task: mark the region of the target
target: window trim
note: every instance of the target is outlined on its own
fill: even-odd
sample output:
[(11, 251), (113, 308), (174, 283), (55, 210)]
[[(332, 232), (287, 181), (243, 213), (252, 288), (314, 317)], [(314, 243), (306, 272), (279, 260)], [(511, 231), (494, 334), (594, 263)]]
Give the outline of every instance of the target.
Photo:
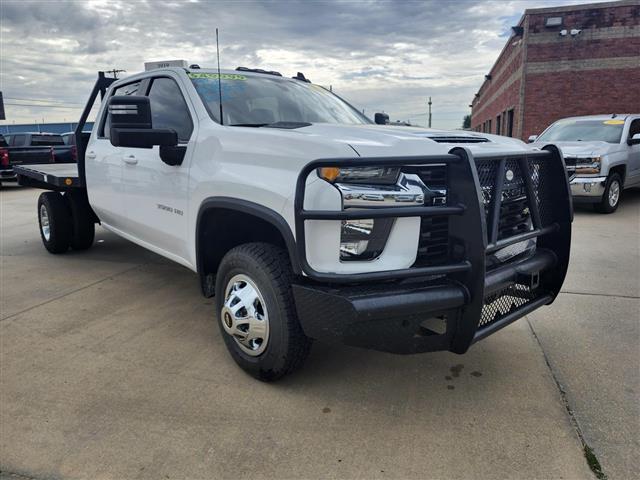
[[(111, 97), (115, 95), (116, 90), (131, 84), (140, 83), (139, 89), (143, 86), (143, 82), (148, 78), (138, 78), (129, 82), (118, 85), (112, 88), (109, 94), (106, 98), (106, 101), (104, 105), (104, 111), (102, 112), (100, 120), (96, 134), (96, 139), (109, 139), (104, 134), (104, 128), (106, 120), (108, 113), (108, 101)], [(137, 91), (136, 95), (140, 94)], [(94, 126), (95, 129), (95, 123)]]
[[(636, 117), (638, 118), (632, 118), (629, 123), (629, 128), (627, 134), (626, 140), (622, 140), (621, 143), (625, 143), (633, 137), (632, 132), (633, 134), (632, 128), (634, 124), (634, 123), (638, 122), (639, 125), (640, 123), (640, 117)], [(640, 127), (638, 132), (635, 133), (640, 133)]]
[[(192, 127), (191, 134), (188, 141), (181, 141), (179, 138), (178, 145), (187, 145), (196, 129), (193, 115), (187, 99), (189, 98), (181, 87), (179, 81), (173, 76), (166, 74), (161, 74), (157, 75), (151, 75), (140, 78), (137, 78), (129, 82), (113, 87), (107, 98), (107, 103), (109, 98), (115, 95), (116, 90), (135, 83), (141, 83), (136, 94), (148, 97), (154, 79), (167, 78), (173, 81), (177, 85), (185, 103), (191, 121)], [(106, 102), (105, 104), (104, 111), (102, 112), (96, 137), (98, 139), (108, 140), (108, 137), (104, 136), (104, 126), (108, 113), (108, 108)]]

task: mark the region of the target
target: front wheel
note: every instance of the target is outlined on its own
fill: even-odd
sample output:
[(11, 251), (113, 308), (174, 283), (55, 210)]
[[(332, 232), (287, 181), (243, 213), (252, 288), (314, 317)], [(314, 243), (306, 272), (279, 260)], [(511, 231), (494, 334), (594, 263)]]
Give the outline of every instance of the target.
[(311, 340), (304, 335), (297, 318), (291, 287), (293, 275), (287, 251), (270, 244), (260, 243), (250, 243), (232, 249), (223, 258), (216, 277), (216, 301), (219, 327), (228, 350), (238, 365), (253, 376), (264, 381), (276, 380), (302, 366), (310, 350)]
[(607, 214), (615, 212), (618, 207), (622, 190), (622, 179), (618, 173), (612, 173), (607, 180), (603, 196), (600, 202), (595, 205), (596, 211)]

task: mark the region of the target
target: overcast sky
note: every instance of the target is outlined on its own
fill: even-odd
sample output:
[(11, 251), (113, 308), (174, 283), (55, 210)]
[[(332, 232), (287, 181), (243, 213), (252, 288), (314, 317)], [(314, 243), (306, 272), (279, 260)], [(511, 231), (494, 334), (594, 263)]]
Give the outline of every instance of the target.
[[(205, 66), (215, 66), (215, 27), (220, 29), (222, 69), (244, 66), (276, 70), (290, 77), (300, 70), (315, 83), (333, 86), (334, 90), (371, 116), (375, 111), (385, 111), (393, 118), (426, 125), (427, 97), (433, 98), (433, 127), (459, 128), (473, 96), (504, 45), (512, 25), (516, 24), (526, 8), (582, 3), (578, 0), (543, 0), (477, 1), (473, 0), (312, 2), (308, 1), (253, 2), (189, 1), (116, 1), (96, 0), (72, 2), (53, 1), (0, 0), (0, 88), (5, 98), (7, 123), (77, 120), (98, 70), (123, 69), (129, 74), (142, 70), (144, 61), (182, 59)], [(8, 104), (46, 104), (34, 100), (45, 100), (48, 108)]]

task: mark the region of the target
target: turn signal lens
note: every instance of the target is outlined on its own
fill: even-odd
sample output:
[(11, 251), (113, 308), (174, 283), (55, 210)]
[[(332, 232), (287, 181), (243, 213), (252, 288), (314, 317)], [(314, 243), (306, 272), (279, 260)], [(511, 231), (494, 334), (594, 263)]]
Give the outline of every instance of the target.
[(338, 177), (340, 173), (340, 169), (336, 167), (325, 167), (318, 169), (318, 175), (325, 180), (329, 182), (333, 183)]

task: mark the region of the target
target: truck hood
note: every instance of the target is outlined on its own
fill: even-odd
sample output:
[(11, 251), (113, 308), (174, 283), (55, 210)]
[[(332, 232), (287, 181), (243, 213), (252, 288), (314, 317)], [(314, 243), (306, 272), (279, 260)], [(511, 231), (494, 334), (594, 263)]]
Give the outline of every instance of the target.
[[(600, 156), (615, 153), (622, 150), (621, 146), (618, 144), (614, 144), (601, 141), (568, 141), (564, 142), (552, 142), (561, 149), (562, 152), (565, 157), (579, 156), (577, 157)], [(543, 146), (543, 142), (537, 142), (533, 144), (540, 147)]]
[[(436, 155), (448, 153), (453, 147), (468, 147), (474, 152), (498, 152), (527, 150), (532, 148), (520, 140), (492, 135), (477, 134), (470, 132), (437, 130), (414, 127), (386, 126), (382, 125), (351, 125), (313, 124), (313, 125), (294, 130), (298, 134), (321, 138), (327, 141), (349, 145), (359, 156), (366, 157)], [(442, 137), (456, 137), (456, 142), (449, 143), (442, 141)], [(487, 138), (487, 142), (477, 143), (481, 138)], [(469, 143), (464, 142), (464, 138), (469, 138)]]

